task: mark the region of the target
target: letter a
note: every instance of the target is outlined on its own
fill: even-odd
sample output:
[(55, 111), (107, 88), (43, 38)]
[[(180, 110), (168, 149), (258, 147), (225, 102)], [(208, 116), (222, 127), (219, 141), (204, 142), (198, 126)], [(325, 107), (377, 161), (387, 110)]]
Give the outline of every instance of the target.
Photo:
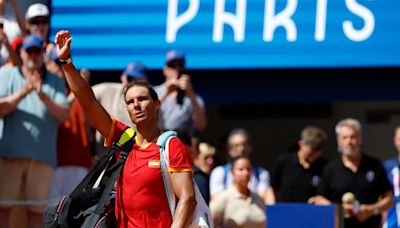
[(223, 28), (225, 23), (231, 26), (234, 32), (234, 40), (237, 42), (242, 42), (244, 39), (245, 28), (246, 10), (246, 4), (247, 4), (246, 0), (236, 0), (236, 15), (232, 14), (234, 13), (225, 12), (225, 0), (216, 0), (215, 5), (214, 27), (213, 32), (213, 42), (221, 42), (223, 39)]

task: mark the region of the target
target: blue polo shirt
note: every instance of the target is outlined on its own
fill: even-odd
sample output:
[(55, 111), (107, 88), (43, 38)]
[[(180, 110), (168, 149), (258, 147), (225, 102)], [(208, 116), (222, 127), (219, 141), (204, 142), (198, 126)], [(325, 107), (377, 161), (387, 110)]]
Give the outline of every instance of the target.
[[(10, 113), (6, 116), (0, 119), (0, 157), (18, 158), (25, 157), (41, 161), (52, 166), (56, 166), (57, 157), (56, 150), (57, 129), (59, 124), (56, 118), (51, 115), (35, 91), (33, 91), (24, 98), (18, 104), (16, 110)], [(0, 69), (0, 97), (6, 97), (16, 92), (21, 90), (25, 83), (25, 78), (17, 66), (12, 68), (4, 68)], [(67, 105), (68, 103), (64, 92), (65, 88), (65, 84), (63, 80), (58, 77), (47, 72), (42, 79), (42, 90), (45, 95), (57, 103)]]

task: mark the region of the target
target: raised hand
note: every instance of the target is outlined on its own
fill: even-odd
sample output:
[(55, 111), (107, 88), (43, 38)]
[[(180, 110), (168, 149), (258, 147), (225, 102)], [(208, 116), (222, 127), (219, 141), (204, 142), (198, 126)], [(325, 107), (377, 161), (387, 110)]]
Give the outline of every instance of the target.
[(70, 46), (72, 41), (72, 37), (70, 35), (69, 31), (65, 30), (60, 30), (62, 31), (57, 32), (55, 36), (55, 42), (57, 46), (57, 56), (58, 56), (60, 60), (65, 60), (69, 58), (70, 56)]

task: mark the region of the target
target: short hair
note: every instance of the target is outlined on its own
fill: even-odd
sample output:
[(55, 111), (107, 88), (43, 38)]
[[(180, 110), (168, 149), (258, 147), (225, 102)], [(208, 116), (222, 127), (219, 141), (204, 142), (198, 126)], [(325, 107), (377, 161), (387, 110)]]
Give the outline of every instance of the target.
[(246, 129), (242, 128), (236, 128), (232, 129), (229, 133), (227, 139), (227, 143), (229, 147), (229, 141), (232, 136), (237, 135), (245, 135), (247, 136), (248, 144), (252, 145), (251, 144), (251, 138), (250, 134)]
[(360, 121), (356, 119), (350, 118), (340, 120), (336, 125), (335, 128), (336, 135), (339, 135), (341, 127), (347, 126), (355, 129), (358, 133), (362, 133), (362, 127)]
[(211, 144), (207, 142), (200, 142), (198, 146), (199, 154), (204, 154), (214, 156), (216, 152), (216, 148)]
[(124, 100), (126, 103), (126, 94), (129, 89), (135, 86), (146, 88), (149, 92), (150, 96), (154, 102), (158, 100), (158, 96), (154, 89), (150, 84), (150, 83), (143, 79), (136, 79), (135, 77), (135, 79), (131, 81), (123, 87), (122, 94), (124, 96)]
[(312, 149), (318, 151), (322, 150), (323, 149), (325, 145), (327, 140), (327, 136), (325, 132), (321, 129), (317, 127), (313, 126), (309, 126), (305, 128), (304, 128), (301, 133), (301, 139), (304, 144), (311, 146)]

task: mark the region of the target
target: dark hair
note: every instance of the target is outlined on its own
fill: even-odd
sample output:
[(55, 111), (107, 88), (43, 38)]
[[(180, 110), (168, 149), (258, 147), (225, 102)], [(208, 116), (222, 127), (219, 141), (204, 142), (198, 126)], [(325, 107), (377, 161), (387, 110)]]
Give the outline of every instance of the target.
[(158, 96), (154, 89), (150, 84), (150, 83), (143, 79), (137, 79), (135, 78), (124, 86), (122, 93), (122, 94), (124, 97), (124, 101), (126, 101), (126, 94), (129, 89), (135, 86), (140, 87), (146, 88), (148, 90), (151, 97), (153, 101), (157, 101), (158, 100)]
[(232, 172), (233, 170), (235, 165), (237, 161), (241, 159), (245, 159), (249, 161), (251, 163), (250, 159), (248, 159), (250, 158), (242, 155), (237, 157), (236, 157), (232, 159), (231, 164), (232, 164), (231, 169)]
[(301, 140), (302, 140), (304, 144), (311, 146), (312, 149), (318, 151), (322, 150), (323, 149), (325, 145), (327, 140), (327, 136), (325, 132), (321, 129), (313, 126), (307, 126), (301, 133)]
[(177, 136), (185, 145), (190, 146), (191, 146), (192, 142), (191, 144), (191, 139), (190, 135), (186, 131), (179, 129), (177, 129), (173, 130), (177, 132)]

